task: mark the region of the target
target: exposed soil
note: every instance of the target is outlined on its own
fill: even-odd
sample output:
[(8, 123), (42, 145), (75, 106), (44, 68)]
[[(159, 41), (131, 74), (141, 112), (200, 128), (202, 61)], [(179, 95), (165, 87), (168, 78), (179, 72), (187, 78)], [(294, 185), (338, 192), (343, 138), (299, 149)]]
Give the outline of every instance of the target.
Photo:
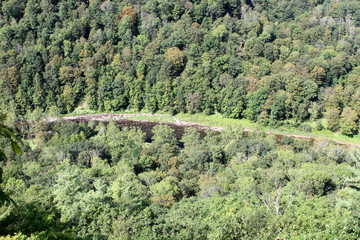
[[(78, 116), (65, 117), (57, 118), (47, 118), (42, 120), (50, 123), (55, 122), (59, 120), (70, 121), (83, 122), (87, 122), (91, 121), (100, 122), (98, 121), (107, 122), (113, 120), (123, 127), (138, 127), (144, 131), (149, 140), (152, 136), (152, 129), (155, 125), (164, 124), (168, 125), (174, 129), (177, 138), (181, 138), (184, 132), (185, 128), (189, 127), (193, 127), (197, 129), (200, 133), (203, 138), (206, 134), (205, 130), (212, 130), (219, 133), (224, 127), (211, 127), (200, 124), (190, 122), (182, 121), (174, 117), (175, 122), (171, 123), (165, 122), (159, 122), (144, 120), (131, 120), (127, 119), (128, 117), (139, 116), (162, 116), (162, 114), (148, 114), (144, 113), (130, 114), (116, 114), (105, 113), (101, 114), (90, 114)], [(310, 137), (301, 135), (287, 134), (282, 134), (271, 132), (264, 132), (270, 135), (274, 135), (281, 140), (284, 136), (295, 138), (303, 139), (307, 139), (313, 141), (329, 141), (325, 139)], [(331, 140), (335, 143), (341, 146), (349, 147), (353, 147), (360, 148), (360, 144), (340, 142), (336, 140)], [(245, 132), (250, 132), (250, 129), (244, 129)]]
[(120, 126), (125, 127), (137, 127), (146, 133), (146, 137), (149, 141), (153, 135), (152, 130), (154, 126), (161, 124), (170, 126), (174, 131), (177, 138), (181, 139), (184, 133), (186, 128), (190, 127), (194, 127), (200, 133), (200, 137), (203, 138), (206, 134), (206, 130), (212, 130), (220, 133), (222, 128), (214, 127), (209, 127), (204, 125), (193, 123), (181, 121), (175, 118), (174, 117), (175, 122), (158, 122), (146, 120), (131, 120), (126, 118), (137, 116), (143, 116), (147, 115), (152, 116), (163, 116), (160, 114), (150, 114), (143, 113), (139, 114), (90, 114), (78, 116), (65, 117), (57, 118), (47, 118), (41, 120), (48, 123), (52, 123), (60, 120), (65, 121), (83, 122), (87, 122), (91, 121), (108, 123), (112, 120), (119, 124)]

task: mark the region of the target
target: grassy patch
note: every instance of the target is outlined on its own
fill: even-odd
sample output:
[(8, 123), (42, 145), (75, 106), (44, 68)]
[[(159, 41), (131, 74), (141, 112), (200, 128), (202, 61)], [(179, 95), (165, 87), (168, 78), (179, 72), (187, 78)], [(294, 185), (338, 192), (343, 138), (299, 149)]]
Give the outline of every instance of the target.
[(220, 127), (243, 127), (243, 128), (252, 130), (262, 128), (261, 126), (246, 119), (236, 119), (226, 118), (222, 115), (218, 114), (212, 115), (206, 115), (198, 113), (194, 114), (180, 113), (175, 116), (178, 119), (182, 121), (191, 122), (197, 123), (209, 126)]
[(178, 119), (182, 121), (192, 122), (202, 124), (208, 126), (225, 127), (241, 127), (245, 129), (254, 130), (260, 130), (280, 134), (295, 135), (299, 135), (317, 138), (318, 139), (331, 140), (335, 140), (346, 143), (351, 143), (360, 144), (360, 136), (359, 134), (353, 137), (349, 137), (341, 134), (342, 133), (335, 133), (328, 130), (324, 130), (320, 131), (313, 130), (312, 132), (306, 132), (296, 129), (291, 129), (284, 127), (275, 128), (267, 127), (262, 126), (256, 123), (250, 121), (246, 119), (233, 119), (227, 118), (219, 114), (209, 115), (209, 116), (197, 113), (198, 114), (187, 114), (181, 113), (175, 116)]
[(91, 110), (87, 108), (82, 108), (84, 107), (80, 106), (78, 107), (72, 112), (66, 115), (71, 116), (78, 116), (90, 114), (94, 114), (97, 112), (92, 110)]

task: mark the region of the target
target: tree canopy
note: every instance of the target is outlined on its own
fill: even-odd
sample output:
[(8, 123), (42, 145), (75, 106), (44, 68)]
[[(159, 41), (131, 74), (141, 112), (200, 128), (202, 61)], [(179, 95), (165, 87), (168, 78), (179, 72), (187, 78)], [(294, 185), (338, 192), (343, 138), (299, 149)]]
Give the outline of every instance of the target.
[[(296, 124), (308, 119), (315, 120), (328, 117), (333, 108), (339, 110), (339, 115), (346, 116), (349, 108), (357, 114), (351, 121), (340, 121), (338, 127), (329, 124), (328, 129), (350, 135), (358, 134), (360, 78), (359, 63), (359, 14), (360, 4), (356, 1), (239, 1), (176, 1), (159, 0), (139, 1), (47, 1), (31, 0), (27, 1), (7, 0), (0, 4), (0, 110), (17, 116), (28, 114), (36, 109), (47, 112), (55, 108), (60, 113), (69, 113), (80, 105), (96, 111), (143, 110), (151, 112), (155, 111), (220, 113), (232, 118), (246, 118), (275, 126), (286, 125), (288, 120)], [(256, 94), (263, 94), (260, 100)], [(317, 107), (314, 113), (314, 103)]]
[(34, 138), (24, 141), (24, 153), (20, 155), (12, 154), (11, 146), (1, 137), (0, 143), (8, 157), (7, 162), (0, 162), (3, 169), (3, 189), (17, 203), (18, 208), (1, 205), (0, 232), (16, 239), (24, 239), (31, 236), (36, 239), (117, 239), (121, 238), (136, 239), (227, 239), (326, 238), (331, 239), (340, 236), (345, 239), (353, 239), (360, 235), (359, 208), (359, 168), (360, 154), (358, 149), (345, 149), (327, 142), (314, 142), (286, 137), (279, 141), (273, 136), (258, 132), (246, 134), (240, 129), (225, 129), (221, 135), (209, 131), (203, 139), (195, 128), (187, 128), (181, 139), (175, 139), (173, 129), (166, 125), (159, 125), (153, 128), (154, 135), (151, 142), (147, 142), (143, 131), (133, 128), (121, 128), (115, 124), (62, 122), (47, 124), (39, 122), (35, 127), (24, 132), (31, 131)]

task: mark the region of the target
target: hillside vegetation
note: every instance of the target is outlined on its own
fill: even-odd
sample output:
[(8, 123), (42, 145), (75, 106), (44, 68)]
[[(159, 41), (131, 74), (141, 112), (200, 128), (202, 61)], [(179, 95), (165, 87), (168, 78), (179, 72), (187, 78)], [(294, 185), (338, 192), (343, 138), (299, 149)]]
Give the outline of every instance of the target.
[[(233, 0), (216, 1), (210, 0), (178, 1), (156, 0), (143, 1), (57, 0), (8, 0), (0, 2), (0, 109), (8, 114), (8, 118), (14, 120), (37, 109), (41, 111), (64, 113), (72, 112), (80, 104), (89, 109), (102, 112), (118, 111), (126, 109), (154, 111), (221, 113), (231, 118), (245, 118), (265, 125), (310, 128), (302, 123), (306, 120), (317, 121), (316, 129), (326, 128), (351, 136), (358, 134), (358, 119), (360, 112), (360, 20), (360, 5), (359, 1), (311, 0), (292, 0), (288, 1), (260, 0), (251, 1)], [(321, 118), (328, 120), (323, 126)]]
[(246, 134), (241, 129), (223, 130), (221, 136), (210, 131), (204, 139), (200, 139), (199, 134), (194, 128), (187, 129), (181, 140), (182, 149), (171, 128), (165, 125), (158, 125), (153, 129), (154, 135), (151, 143), (145, 142), (145, 133), (135, 129), (120, 129), (113, 121), (106, 126), (102, 123), (89, 123), (59, 122), (48, 125), (40, 122), (32, 126), (28, 134), (34, 138), (24, 142), (24, 153), (19, 156), (12, 155), (11, 146), (1, 139), (0, 146), (8, 156), (8, 160), (0, 163), (3, 173), (3, 189), (18, 205), (6, 204), (0, 206), (0, 235), (7, 234), (15, 237), (4, 239), (25, 239), (30, 236), (34, 239), (212, 239), (307, 239), (357, 239), (360, 234), (359, 204), (360, 152), (354, 149), (348, 150), (320, 141), (314, 145), (309, 141), (284, 137), (278, 144), (276, 137), (259, 132)]
[[(305, 132), (316, 130), (330, 138), (336, 132), (355, 143), (359, 139), (360, 89), (360, 1), (332, 0), (130, 0), (2, 0), (0, 4), (0, 112), (6, 113), (7, 119), (0, 114), (0, 239), (117, 239), (250, 239), (358, 239), (360, 235), (360, 149), (343, 148), (329, 141), (296, 139), (285, 136), (280, 140), (264, 131), (284, 132), (290, 128)], [(209, 130), (204, 138), (193, 128), (188, 128), (181, 139), (177, 139), (173, 129), (163, 123), (154, 127), (151, 142), (140, 129), (121, 127), (111, 120), (106, 126), (101, 120), (76, 123), (58, 120), (38, 121), (45, 115), (49, 117), (66, 114), (76, 121), (81, 113), (133, 112), (128, 117), (133, 120), (148, 120), (180, 124), (189, 121), (222, 128), (221, 134)], [(242, 122), (251, 127), (247, 133), (239, 127)], [(139, 114), (165, 112), (178, 116)]]

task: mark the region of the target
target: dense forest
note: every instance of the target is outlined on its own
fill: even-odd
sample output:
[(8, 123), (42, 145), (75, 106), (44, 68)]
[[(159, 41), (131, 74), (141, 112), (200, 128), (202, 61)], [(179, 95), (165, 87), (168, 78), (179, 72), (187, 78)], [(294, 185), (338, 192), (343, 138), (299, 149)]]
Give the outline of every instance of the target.
[[(358, 120), (360, 113), (360, 1), (314, 0), (192, 0), (107, 1), (97, 0), (6, 0), (0, 2), (0, 109), (8, 114), (8, 118), (15, 120), (36, 110), (63, 114), (70, 112), (79, 106), (102, 112), (119, 111), (127, 109), (149, 111), (187, 112), (220, 113), (232, 118), (245, 118), (265, 124), (295, 126), (307, 120), (327, 119), (326, 128), (351, 136), (358, 133)], [(324, 128), (319, 120), (318, 129)]]
[(228, 129), (219, 134), (210, 131), (202, 140), (195, 128), (188, 128), (180, 140), (176, 139), (172, 129), (166, 125), (158, 125), (153, 129), (154, 135), (151, 142), (146, 142), (145, 134), (138, 129), (120, 128), (114, 121), (106, 125), (101, 122), (78, 123), (70, 122), (59, 122), (50, 125), (40, 122), (33, 125), (28, 133), (33, 139), (23, 144), (24, 151), (23, 155), (15, 155), (8, 141), (2, 140), (0, 144), (8, 158), (7, 162), (0, 162), (3, 170), (3, 187), (18, 206), (9, 203), (1, 206), (0, 233), (16, 237), (6, 239), (62, 239), (246, 239), (357, 239), (360, 235), (360, 183), (360, 151), (349, 150), (324, 142), (314, 142), (286, 137), (278, 142), (275, 136), (257, 132), (246, 134), (240, 129)]
[(121, 111), (218, 114), (230, 118), (244, 118), (263, 126), (299, 128), (310, 132), (314, 124), (317, 130), (326, 129), (352, 137), (359, 134), (360, 100), (360, 2), (349, 0), (128, 0), (1, 0), (0, 5), (0, 113), (6, 113), (7, 120), (0, 114), (0, 239), (252, 239), (359, 239), (360, 232), (360, 150), (341, 147), (329, 141), (313, 141), (267, 135), (260, 130), (247, 132), (240, 128), (224, 128), (220, 134), (209, 130), (204, 138), (195, 128), (188, 128), (180, 139), (176, 138), (173, 129), (164, 123), (154, 126), (152, 140), (138, 128), (121, 127), (115, 122), (94, 122), (38, 121), (42, 113), (55, 116), (71, 113), (80, 108), (96, 112), (117, 112)]

